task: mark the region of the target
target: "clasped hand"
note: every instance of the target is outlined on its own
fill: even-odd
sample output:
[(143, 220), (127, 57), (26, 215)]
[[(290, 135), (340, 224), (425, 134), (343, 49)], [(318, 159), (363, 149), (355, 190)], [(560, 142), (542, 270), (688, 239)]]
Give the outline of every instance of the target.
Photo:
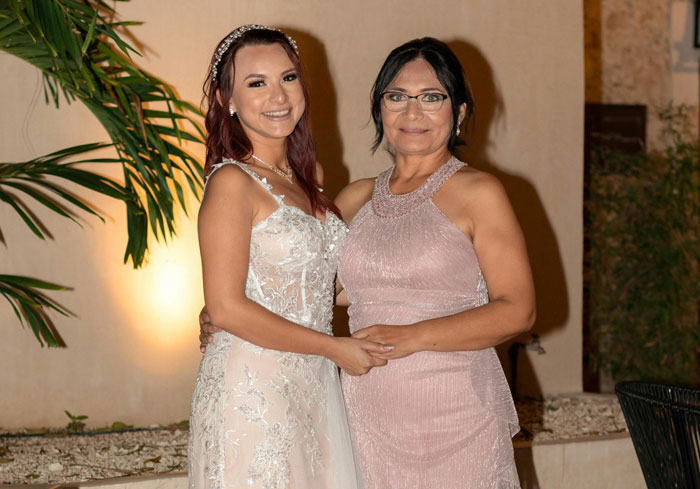
[(414, 330), (412, 326), (373, 325), (359, 330), (352, 334), (353, 338), (368, 340), (383, 345), (390, 346), (389, 350), (385, 352), (369, 352), (373, 357), (386, 360), (392, 360), (405, 357), (419, 351), (416, 345), (416, 338)]
[[(385, 357), (391, 353), (393, 347), (389, 344), (367, 337), (366, 332), (364, 335), (356, 336), (364, 331), (365, 333), (369, 328), (357, 332), (350, 338), (335, 337), (335, 347), (329, 356), (343, 371), (350, 375), (356, 376), (365, 374), (373, 368), (386, 365), (389, 358), (400, 358), (398, 357)], [(205, 307), (199, 314), (200, 332), (199, 336), (200, 344), (200, 351), (204, 353), (208, 344), (213, 342), (213, 335), (223, 330), (213, 325)]]

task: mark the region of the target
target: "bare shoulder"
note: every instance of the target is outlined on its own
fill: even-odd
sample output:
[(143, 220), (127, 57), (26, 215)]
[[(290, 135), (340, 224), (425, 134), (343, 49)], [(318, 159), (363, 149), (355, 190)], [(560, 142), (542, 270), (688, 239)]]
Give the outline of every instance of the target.
[(341, 212), (345, 221), (349, 223), (352, 219), (362, 207), (366, 203), (371, 199), (374, 187), (375, 178), (365, 178), (353, 182), (348, 185), (340, 192), (334, 202)]
[(459, 170), (450, 178), (445, 186), (445, 189), (450, 198), (456, 198), (464, 204), (473, 204), (477, 203), (484, 204), (496, 201), (508, 200), (504, 187), (498, 178), (490, 173), (472, 168), (474, 167), (466, 166)]
[(465, 166), (458, 170), (450, 180), (452, 182), (456, 185), (459, 190), (466, 190), (490, 192), (503, 188), (499, 179), (492, 174), (469, 166)]
[(206, 184), (206, 190), (203, 196), (201, 210), (204, 210), (210, 206), (216, 206), (229, 205), (232, 201), (236, 201), (236, 207), (249, 201), (252, 196), (260, 192), (261, 188), (250, 175), (236, 165), (230, 164), (220, 168), (210, 175)]
[(338, 196), (338, 198), (356, 199), (365, 197), (368, 201), (373, 191), (375, 178), (364, 178), (352, 182), (342, 189)]
[(476, 229), (485, 224), (490, 225), (500, 221), (502, 216), (510, 216), (512, 212), (505, 190), (498, 178), (491, 174), (468, 166), (462, 168), (452, 175), (439, 191), (433, 196), (433, 201), (439, 209), (473, 241), (475, 236)]

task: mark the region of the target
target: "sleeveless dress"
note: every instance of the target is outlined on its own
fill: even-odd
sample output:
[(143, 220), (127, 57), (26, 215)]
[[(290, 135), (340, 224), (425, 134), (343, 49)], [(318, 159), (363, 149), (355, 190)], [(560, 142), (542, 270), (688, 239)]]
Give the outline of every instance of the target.
[[(421, 352), (395, 360), (360, 377), (342, 376), (343, 391), (367, 489), (500, 489), (520, 487), (514, 462), (511, 437), (519, 430), (518, 420), (508, 385), (494, 349), (489, 348), (477, 351), (449, 352)], [(351, 332), (376, 324), (408, 325), (418, 321), (450, 315), (487, 304), (488, 292), (472, 243), (456, 225), (434, 204), (432, 197), (445, 181), (465, 164), (453, 157), (431, 175), (421, 187), (408, 194), (393, 195), (388, 186), (393, 167), (376, 178), (372, 198), (353, 219), (339, 266), (339, 277), (348, 293)]]
[[(246, 488), (277, 489), (359, 489), (361, 483), (355, 463), (337, 369), (334, 363), (321, 356), (283, 352), (259, 347), (224, 331), (216, 334), (203, 357), (195, 385), (191, 407), (189, 448), (189, 488), (194, 489), (223, 489)], [(231, 160), (223, 160), (212, 172), (227, 164), (236, 165), (251, 176), (272, 195), (280, 207), (252, 228), (249, 266), (245, 290), (246, 296), (276, 314), (305, 327), (330, 335), (335, 277), (339, 257), (347, 232), (345, 224), (332, 213), (328, 212), (324, 223), (294, 206), (284, 204), (283, 195), (273, 195), (270, 185), (244, 164)]]

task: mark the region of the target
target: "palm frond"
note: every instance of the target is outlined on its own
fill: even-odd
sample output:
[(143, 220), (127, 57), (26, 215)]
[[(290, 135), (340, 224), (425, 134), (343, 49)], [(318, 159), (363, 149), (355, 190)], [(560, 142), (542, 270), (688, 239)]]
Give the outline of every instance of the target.
[(47, 312), (53, 311), (65, 316), (72, 316), (70, 312), (52, 299), (46, 296), (41, 290), (66, 290), (66, 287), (32, 278), (14, 275), (0, 275), (0, 293), (10, 304), (20, 323), (24, 326), (29, 326), (42, 347), (46, 344), (50, 347), (64, 347), (65, 343), (54, 326)]
[[(156, 239), (166, 239), (174, 233), (174, 203), (178, 202), (186, 213), (186, 196), (181, 182), (186, 181), (192, 194), (198, 197), (202, 186), (202, 169), (200, 163), (178, 145), (184, 141), (203, 142), (204, 135), (198, 124), (201, 114), (194, 106), (180, 99), (166, 83), (138, 68), (131, 55), (141, 56), (115, 31), (137, 23), (112, 20), (114, 9), (104, 0), (0, 0), (0, 50), (21, 58), (42, 71), (45, 101), (59, 106), (61, 98), (70, 103), (77, 100), (85, 104), (107, 131), (117, 154), (117, 158), (90, 158), (85, 154), (109, 145), (89, 144), (69, 148), (21, 163), (0, 163), (0, 201), (11, 206), (33, 233), (43, 240), (47, 231), (22, 198), (38, 203), (55, 214), (75, 221), (73, 207), (103, 219), (96, 208), (75, 196), (59, 184), (68, 182), (122, 201), (126, 208), (128, 237), (124, 257), (125, 264), (130, 260), (135, 268), (141, 265), (148, 250), (149, 229)], [(0, 275), (0, 292), (10, 303), (21, 324), (29, 326), (42, 346), (66, 346), (47, 314), (53, 311), (63, 315), (72, 315), (65, 308), (44, 294), (44, 290), (66, 290), (63, 286), (16, 275)], [(122, 183), (78, 167), (82, 163), (122, 164)]]
[(44, 227), (35, 215), (27, 211), (27, 206), (17, 194), (21, 194), (39, 203), (56, 214), (80, 224), (73, 215), (69, 207), (73, 206), (105, 221), (95, 207), (81, 200), (55, 182), (57, 181), (69, 182), (110, 197), (124, 201), (129, 206), (134, 206), (133, 202), (138, 198), (136, 194), (128, 192), (120, 183), (95, 173), (74, 167), (81, 163), (120, 163), (120, 159), (108, 158), (62, 161), (66, 158), (73, 158), (95, 150), (111, 146), (107, 144), (91, 143), (68, 148), (24, 162), (16, 163), (0, 163), (0, 199), (11, 206), (35, 235), (41, 239), (45, 239)]
[[(201, 114), (194, 106), (181, 100), (167, 84), (137, 67), (131, 57), (139, 53), (120, 37), (115, 29), (130, 23), (109, 21), (100, 13), (109, 6), (101, 0), (0, 0), (0, 49), (32, 64), (43, 72), (45, 99), (58, 105), (62, 94), (66, 101), (78, 100), (85, 104), (107, 131), (117, 152), (117, 159), (123, 166), (124, 182), (118, 187), (112, 182), (93, 180), (83, 171), (68, 165), (63, 168), (63, 177), (102, 193), (113, 192), (115, 197), (126, 202), (128, 237), (124, 259), (137, 267), (141, 265), (148, 249), (149, 228), (155, 239), (166, 239), (174, 233), (174, 203), (178, 202), (186, 212), (186, 196), (180, 183), (186, 181), (191, 192), (197, 197), (202, 187), (202, 169), (200, 163), (179, 145), (182, 141), (203, 142), (204, 135), (198, 123)], [(39, 201), (22, 186), (15, 185), (13, 189)], [(29, 226), (32, 218), (14, 208)], [(5, 192), (0, 198), (11, 205), (8, 199), (17, 200)]]

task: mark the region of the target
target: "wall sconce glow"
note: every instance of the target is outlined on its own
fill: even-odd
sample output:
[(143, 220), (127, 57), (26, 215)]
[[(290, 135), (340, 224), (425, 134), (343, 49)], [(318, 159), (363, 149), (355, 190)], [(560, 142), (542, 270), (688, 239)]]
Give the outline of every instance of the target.
[(203, 303), (201, 269), (196, 234), (195, 223), (184, 221), (177, 238), (167, 244), (155, 243), (151, 245), (147, 263), (141, 270), (134, 270), (124, 266), (120, 270), (119, 276), (110, 277), (113, 289), (119, 297), (122, 310), (135, 334), (135, 341), (148, 344), (148, 348), (169, 351), (197, 348), (198, 315)]
[[(203, 302), (199, 258), (196, 243), (188, 243), (187, 238), (180, 238), (167, 246), (161, 245), (153, 248), (149, 262), (143, 270), (134, 272), (140, 276), (140, 284), (134, 291), (139, 290), (141, 315), (149, 320), (145, 323), (139, 320), (137, 327), (153, 343), (162, 348), (178, 348), (187, 344), (191, 346), (196, 343), (197, 317)], [(143, 331), (144, 326), (148, 331)]]
[(153, 269), (151, 274), (152, 284), (153, 303), (162, 314), (170, 315), (181, 304), (186, 301), (187, 277), (187, 271), (185, 267), (174, 258), (167, 258), (165, 262), (153, 265)]

